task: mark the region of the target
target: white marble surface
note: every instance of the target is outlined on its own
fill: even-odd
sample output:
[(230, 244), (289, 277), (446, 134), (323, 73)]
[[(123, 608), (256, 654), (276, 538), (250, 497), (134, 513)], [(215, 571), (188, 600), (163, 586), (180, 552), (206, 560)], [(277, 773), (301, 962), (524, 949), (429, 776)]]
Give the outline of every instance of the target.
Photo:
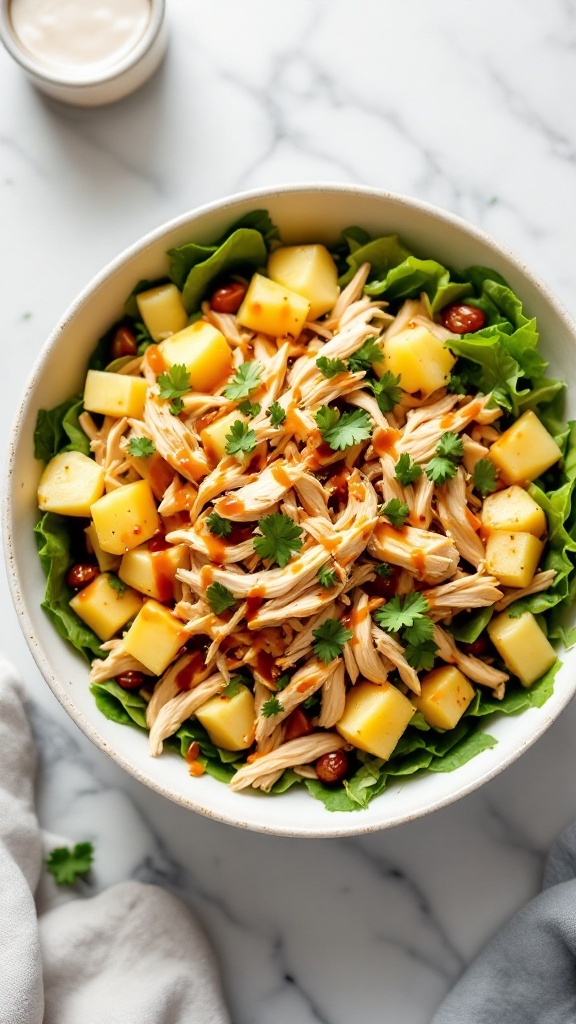
[[(245, 188), (278, 182), (327, 179), (379, 185), (438, 203), (481, 225), (520, 254), (576, 310), (576, 205), (576, 129), (572, 112), (576, 83), (576, 4), (571, 0), (487, 0), (480, 6), (468, 0), (355, 0), (293, 0), (292, 4), (253, 0), (168, 0), (172, 38), (166, 66), (139, 94), (109, 110), (80, 111), (45, 100), (29, 86), (6, 54), (0, 53), (0, 194), (3, 363), (0, 431), (6, 440), (18, 396), (46, 335), (74, 295), (108, 259), (151, 227), (201, 202)], [(44, 685), (25, 646), (2, 579), (1, 599), (2, 646), (25, 676), (40, 748), (39, 795), (42, 820), (53, 832), (96, 841), (97, 886), (130, 876), (168, 884), (197, 910), (214, 942), (235, 1024), (346, 1024), (360, 1018), (390, 1024), (425, 1024), (452, 980), (506, 918), (538, 889), (545, 852), (558, 831), (576, 814), (576, 709), (574, 705), (516, 765), (477, 793), (430, 818), (367, 838), (324, 842), (296, 841), (247, 834), (194, 816), (154, 795), (124, 774), (79, 733)]]

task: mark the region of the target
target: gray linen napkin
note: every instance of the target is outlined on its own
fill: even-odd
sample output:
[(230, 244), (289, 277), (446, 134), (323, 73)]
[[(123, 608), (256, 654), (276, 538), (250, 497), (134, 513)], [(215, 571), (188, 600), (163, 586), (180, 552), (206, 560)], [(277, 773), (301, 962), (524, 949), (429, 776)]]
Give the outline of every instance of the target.
[(515, 915), (466, 971), (434, 1016), (432, 1024), (554, 1024), (576, 1024), (576, 822), (562, 834), (552, 850), (546, 866), (542, 893)]
[(43, 870), (41, 832), (34, 808), (34, 744), (23, 705), (22, 692), (13, 669), (0, 657), (0, 1024), (209, 1024), (229, 1024), (214, 959), (202, 931), (186, 909), (174, 896), (155, 886), (127, 880), (93, 897), (74, 899), (38, 915), (34, 898)]

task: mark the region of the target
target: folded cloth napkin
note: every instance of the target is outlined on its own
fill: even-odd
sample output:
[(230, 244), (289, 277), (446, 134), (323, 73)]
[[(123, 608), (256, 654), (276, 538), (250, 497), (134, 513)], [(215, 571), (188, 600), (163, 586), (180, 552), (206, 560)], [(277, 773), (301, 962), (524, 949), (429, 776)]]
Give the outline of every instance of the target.
[(432, 1024), (576, 1024), (576, 822), (562, 834), (552, 850), (546, 866), (542, 893), (515, 915), (466, 971), (434, 1016)]
[(40, 829), (34, 808), (34, 744), (26, 716), (20, 686), (11, 667), (0, 658), (0, 1002), (0, 1024), (229, 1024), (214, 959), (203, 933), (186, 908), (174, 896), (155, 886), (129, 881), (114, 886), (96, 896), (71, 900), (38, 916), (34, 896), (44, 869)]

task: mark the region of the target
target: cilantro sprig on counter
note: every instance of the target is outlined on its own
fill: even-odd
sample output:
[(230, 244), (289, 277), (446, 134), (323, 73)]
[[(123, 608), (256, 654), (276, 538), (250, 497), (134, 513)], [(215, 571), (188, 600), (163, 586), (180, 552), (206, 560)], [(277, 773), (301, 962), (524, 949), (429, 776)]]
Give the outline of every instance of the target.
[(253, 542), (254, 550), (264, 559), (269, 559), (282, 568), (286, 566), (294, 552), (300, 551), (303, 544), (301, 537), (303, 530), (289, 516), (279, 513), (274, 513), (262, 518), (258, 523), (258, 527), (261, 532), (262, 536), (256, 536)]
[(343, 450), (370, 438), (373, 430), (373, 423), (368, 413), (361, 408), (341, 413), (338, 409), (324, 404), (314, 416), (324, 442), (334, 451)]
[(85, 878), (90, 872), (94, 857), (94, 845), (90, 842), (77, 843), (72, 849), (65, 847), (56, 848), (51, 851), (46, 861), (47, 870), (51, 873), (58, 885), (72, 885), (80, 878)]

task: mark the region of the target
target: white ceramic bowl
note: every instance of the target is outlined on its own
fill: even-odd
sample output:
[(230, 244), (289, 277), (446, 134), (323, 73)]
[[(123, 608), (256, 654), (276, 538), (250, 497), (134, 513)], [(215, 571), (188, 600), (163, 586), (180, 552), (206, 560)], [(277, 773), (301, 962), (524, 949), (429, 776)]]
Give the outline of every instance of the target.
[[(514, 761), (546, 730), (570, 700), (576, 687), (576, 648), (567, 654), (552, 696), (543, 708), (489, 722), (488, 730), (499, 742), (453, 773), (425, 775), (394, 784), (365, 809), (351, 813), (331, 813), (299, 787), (273, 799), (247, 790), (237, 795), (208, 776), (192, 780), (182, 759), (168, 751), (156, 760), (148, 757), (146, 733), (108, 721), (97, 709), (89, 690), (87, 665), (61, 639), (41, 609), (44, 580), (35, 549), (33, 527), (37, 519), (36, 489), (41, 467), (33, 457), (33, 431), (38, 409), (56, 404), (81, 388), (88, 358), (99, 337), (122, 312), (124, 300), (139, 279), (159, 277), (166, 272), (165, 250), (189, 240), (212, 242), (232, 222), (251, 209), (266, 207), (286, 242), (334, 240), (342, 228), (357, 223), (376, 235), (397, 232), (414, 251), (457, 267), (481, 263), (501, 272), (524, 303), (528, 314), (538, 316), (544, 354), (550, 359), (552, 374), (576, 383), (576, 326), (549, 291), (519, 261), (483, 233), (450, 214), (423, 203), (390, 193), (344, 185), (304, 185), (252, 192), (213, 203), (185, 215), (152, 232), (109, 264), (73, 303), (44, 346), (21, 403), (12, 435), (4, 515), (6, 553), (13, 598), (22, 628), (36, 662), (52, 691), (84, 733), (138, 780), (179, 804), (226, 823), (270, 833), (311, 837), (325, 837), (368, 832), (396, 825), (436, 810), (476, 789)], [(569, 391), (568, 414), (576, 415), (576, 402)]]

